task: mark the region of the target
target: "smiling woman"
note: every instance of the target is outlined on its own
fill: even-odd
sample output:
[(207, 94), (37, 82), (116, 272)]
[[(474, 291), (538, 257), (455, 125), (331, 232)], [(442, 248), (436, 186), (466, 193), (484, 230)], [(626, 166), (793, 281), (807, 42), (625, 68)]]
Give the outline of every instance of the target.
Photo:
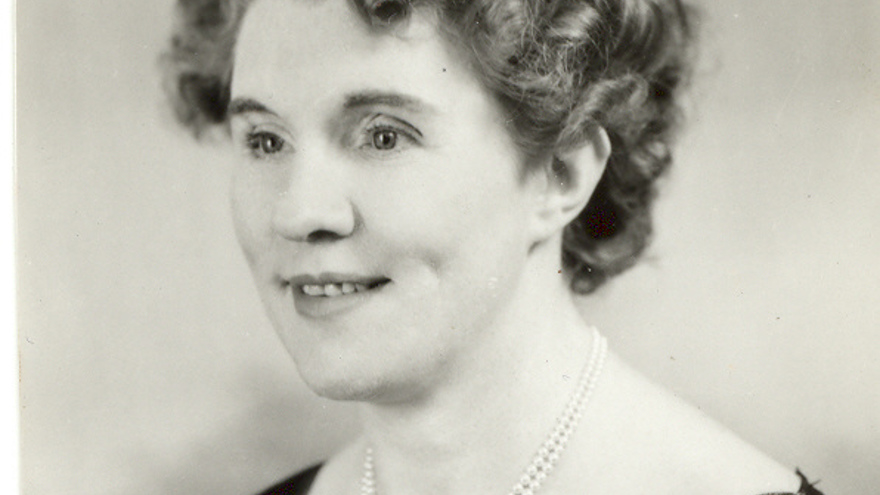
[(456, 2), (258, 0), (251, 2), (181, 1), (181, 24), (168, 59), (169, 87), (182, 122), (198, 132), (213, 124), (225, 124), (238, 152), (231, 193), (236, 231), (269, 317), (307, 385), (319, 396), (362, 403), (363, 435), (322, 465), (283, 482), (266, 493), (502, 493), (613, 493), (818, 493), (807, 483), (636, 373), (608, 350), (604, 338), (579, 314), (571, 293), (587, 293), (635, 262), (648, 240), (654, 182), (671, 162), (670, 142), (678, 114), (676, 94), (686, 74), (690, 36), (689, 11), (677, 0), (556, 1), (494, 0)]

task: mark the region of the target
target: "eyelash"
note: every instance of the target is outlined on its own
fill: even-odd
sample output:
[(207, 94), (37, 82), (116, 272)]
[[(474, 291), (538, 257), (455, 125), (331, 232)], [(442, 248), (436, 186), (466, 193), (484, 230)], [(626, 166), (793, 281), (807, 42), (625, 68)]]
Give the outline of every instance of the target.
[[(405, 129), (409, 125), (403, 124), (396, 126), (382, 122), (369, 125), (363, 132), (363, 142), (359, 144), (358, 148), (369, 152), (382, 154), (400, 152), (401, 145), (407, 145), (418, 144), (422, 134), (415, 128)], [(284, 138), (273, 132), (253, 128), (247, 132), (244, 139), (244, 146), (255, 159), (268, 159), (283, 152), (289, 146)], [(392, 141), (390, 148), (381, 148), (375, 144), (378, 133), (392, 133)]]
[[(415, 136), (419, 134), (416, 130), (410, 131), (397, 126), (394, 126), (383, 123), (378, 123), (368, 126), (364, 131), (364, 143), (359, 147), (371, 152), (380, 153), (393, 153), (402, 151), (399, 147), (415, 144), (419, 142)], [(377, 145), (377, 137), (382, 133), (391, 133), (393, 140), (389, 148), (383, 148)]]
[[(272, 132), (257, 130), (251, 130), (246, 134), (245, 141), (245, 146), (255, 158), (263, 158), (280, 153), (287, 146), (286, 142), (283, 138)], [(267, 151), (264, 146), (267, 140), (271, 140), (276, 142), (273, 148), (278, 148), (274, 151)]]

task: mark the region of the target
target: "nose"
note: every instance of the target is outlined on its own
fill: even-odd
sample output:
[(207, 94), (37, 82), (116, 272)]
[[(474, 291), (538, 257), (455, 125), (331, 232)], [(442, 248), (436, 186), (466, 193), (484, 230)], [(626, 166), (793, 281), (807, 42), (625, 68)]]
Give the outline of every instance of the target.
[(324, 159), (301, 159), (291, 168), (286, 188), (283, 188), (275, 205), (272, 218), (273, 228), (280, 236), (293, 241), (315, 243), (338, 240), (349, 236), (354, 232), (356, 224), (356, 215), (348, 193), (343, 170)]

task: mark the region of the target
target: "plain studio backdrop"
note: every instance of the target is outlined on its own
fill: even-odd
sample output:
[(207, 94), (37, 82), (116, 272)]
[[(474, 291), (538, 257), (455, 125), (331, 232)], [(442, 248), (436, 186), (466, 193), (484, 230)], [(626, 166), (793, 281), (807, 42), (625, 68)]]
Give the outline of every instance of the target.
[[(325, 455), (356, 432), (353, 408), (316, 399), (303, 385), (265, 317), (232, 232), (227, 196), (230, 154), (223, 144), (199, 146), (176, 127), (163, 103), (157, 59), (172, 27), (172, 1), (47, 0), (17, 3), (17, 220), (23, 488), (26, 494), (247, 494)], [(690, 118), (656, 211), (657, 239), (641, 265), (583, 303), (584, 313), (608, 335), (612, 346), (646, 374), (693, 403), (793, 469), (798, 465), (829, 494), (876, 494), (880, 482), (880, 124), (880, 3), (871, 1), (783, 1), (734, 0), (703, 5), (701, 62), (690, 103)]]

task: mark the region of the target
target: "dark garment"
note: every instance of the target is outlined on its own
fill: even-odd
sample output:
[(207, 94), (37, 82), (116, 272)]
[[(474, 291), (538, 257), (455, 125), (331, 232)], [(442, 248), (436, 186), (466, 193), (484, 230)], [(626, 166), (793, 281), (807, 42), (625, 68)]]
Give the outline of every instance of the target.
[(307, 494), (316, 476), (322, 465), (318, 464), (300, 472), (289, 478), (278, 483), (265, 491), (260, 493), (260, 495), (303, 495)]
[(817, 489), (810, 483), (806, 477), (800, 470), (796, 470), (797, 474), (801, 480), (801, 485), (798, 492), (795, 494), (791, 494), (787, 492), (778, 492), (764, 495), (822, 495), (824, 494)]
[[(259, 495), (306, 495), (322, 465), (318, 464), (307, 469), (279, 483)], [(788, 492), (775, 492), (762, 495), (824, 495), (820, 491), (815, 488), (798, 469), (797, 474), (801, 480), (801, 486), (798, 492), (795, 494)]]

